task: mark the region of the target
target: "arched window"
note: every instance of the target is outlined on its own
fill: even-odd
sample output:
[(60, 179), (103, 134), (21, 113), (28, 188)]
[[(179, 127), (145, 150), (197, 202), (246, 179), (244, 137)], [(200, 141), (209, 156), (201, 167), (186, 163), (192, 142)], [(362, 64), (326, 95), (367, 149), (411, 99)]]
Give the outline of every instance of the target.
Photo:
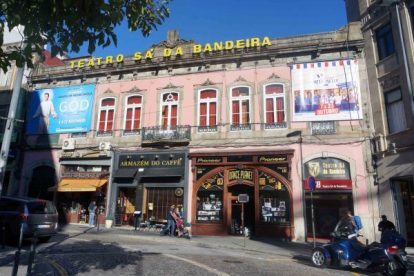
[(172, 92), (168, 92), (170, 93), (166, 93), (162, 94), (161, 99), (161, 126), (165, 129), (175, 128), (177, 126), (178, 118), (178, 103), (179, 97), (178, 93)]
[(283, 128), (287, 128), (286, 121), (285, 96), (284, 86), (281, 84), (269, 84), (264, 86), (265, 115), (265, 129)]
[(250, 87), (235, 87), (231, 89), (231, 130), (240, 130), (251, 129), (250, 122), (250, 108)]
[(217, 131), (217, 91), (213, 89), (207, 89), (199, 91), (199, 111), (198, 126), (199, 126), (198, 130), (201, 132), (208, 132)]
[(197, 222), (216, 223), (221, 223), (223, 220), (223, 186), (219, 185), (212, 185), (208, 184), (206, 185), (202, 185), (199, 189), (197, 193), (196, 220)]
[(124, 135), (139, 134), (139, 131), (141, 127), (142, 102), (142, 96), (137, 95), (133, 95), (126, 98), (125, 112), (124, 127)]
[(285, 185), (275, 178), (268, 174), (261, 172), (259, 178), (259, 192), (260, 220), (265, 223), (290, 223), (290, 195)]
[(100, 136), (112, 136), (114, 126), (115, 110), (115, 98), (105, 98), (101, 100), (98, 112), (98, 120), (97, 135)]

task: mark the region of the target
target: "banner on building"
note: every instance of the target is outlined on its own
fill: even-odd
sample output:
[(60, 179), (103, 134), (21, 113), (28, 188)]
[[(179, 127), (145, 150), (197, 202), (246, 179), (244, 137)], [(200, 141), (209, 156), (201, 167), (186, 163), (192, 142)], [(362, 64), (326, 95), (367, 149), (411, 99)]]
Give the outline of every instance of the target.
[(356, 60), (337, 60), (333, 61), (294, 64), (292, 65), (291, 69), (293, 109), (293, 121), (321, 121), (344, 120), (353, 120), (362, 119), (361, 100), (358, 65)]
[(46, 89), (36, 90), (31, 93), (31, 97), (27, 119), (27, 125), (26, 132), (28, 135), (41, 134), (54, 134), (63, 133), (86, 132), (90, 130), (95, 87), (94, 83), (89, 85), (85, 85), (66, 87), (61, 87)]

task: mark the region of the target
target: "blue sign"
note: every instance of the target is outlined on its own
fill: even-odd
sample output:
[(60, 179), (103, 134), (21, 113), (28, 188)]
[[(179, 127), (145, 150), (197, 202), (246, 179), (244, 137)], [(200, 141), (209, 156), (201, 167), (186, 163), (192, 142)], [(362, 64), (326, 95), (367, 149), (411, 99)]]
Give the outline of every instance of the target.
[(314, 177), (312, 176), (308, 178), (308, 186), (310, 190), (314, 191), (316, 187), (316, 181)]
[(86, 132), (90, 130), (95, 88), (94, 84), (85, 85), (36, 90), (31, 93), (31, 98), (27, 120), (27, 126), (26, 131), (27, 135), (40, 134), (54, 134), (63, 133)]

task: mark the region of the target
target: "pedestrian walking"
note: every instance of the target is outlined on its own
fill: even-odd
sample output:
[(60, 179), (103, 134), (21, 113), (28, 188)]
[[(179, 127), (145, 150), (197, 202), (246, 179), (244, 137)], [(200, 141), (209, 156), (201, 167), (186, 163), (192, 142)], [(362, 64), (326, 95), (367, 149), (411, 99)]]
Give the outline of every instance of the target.
[(94, 226), (95, 222), (94, 223), (95, 218), (95, 214), (97, 207), (96, 203), (93, 199), (93, 202), (92, 200), (88, 207), (89, 215), (89, 224), (90, 226)]

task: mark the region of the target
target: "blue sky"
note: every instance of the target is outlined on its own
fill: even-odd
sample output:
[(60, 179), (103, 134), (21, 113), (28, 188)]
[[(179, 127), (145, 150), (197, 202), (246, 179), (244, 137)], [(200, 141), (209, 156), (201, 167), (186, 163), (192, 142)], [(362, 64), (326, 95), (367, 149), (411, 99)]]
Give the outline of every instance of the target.
[[(151, 33), (149, 37), (144, 38), (140, 32), (129, 32), (125, 24), (117, 28), (118, 40), (118, 47), (116, 48), (112, 45), (103, 49), (98, 47), (93, 55), (97, 57), (118, 54), (131, 55), (137, 51), (144, 51), (153, 45), (165, 40), (168, 30), (175, 29), (179, 32), (180, 38), (195, 41), (202, 44), (217, 41), (233, 40), (246, 38), (267, 36), (274, 38), (313, 33), (332, 31), (338, 29), (346, 24), (345, 0), (339, 0), (221, 0), (174, 0), (170, 5), (171, 16), (157, 30)], [(79, 53), (70, 53), (71, 58), (88, 54), (86, 45)]]

